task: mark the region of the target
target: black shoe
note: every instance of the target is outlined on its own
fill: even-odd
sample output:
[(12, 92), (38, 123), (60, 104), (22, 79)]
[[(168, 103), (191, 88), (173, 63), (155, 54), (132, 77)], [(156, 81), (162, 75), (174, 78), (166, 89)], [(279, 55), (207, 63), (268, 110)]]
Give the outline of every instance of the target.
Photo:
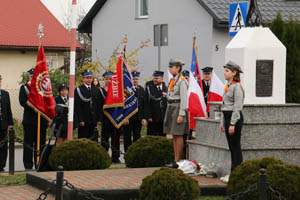
[(4, 172), (5, 171), (4, 168), (0, 168), (0, 172)]
[(172, 168), (177, 169), (179, 167), (177, 163), (174, 161), (169, 164), (164, 165), (169, 168)]
[(118, 159), (120, 158), (115, 158), (117, 159), (112, 159), (112, 163), (116, 164), (120, 164), (122, 162)]

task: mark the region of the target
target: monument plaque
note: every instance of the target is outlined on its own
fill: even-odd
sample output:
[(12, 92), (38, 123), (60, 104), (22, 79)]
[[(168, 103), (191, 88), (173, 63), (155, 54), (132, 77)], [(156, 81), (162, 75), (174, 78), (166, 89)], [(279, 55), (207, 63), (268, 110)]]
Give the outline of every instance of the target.
[(256, 96), (259, 97), (270, 97), (272, 96), (273, 88), (273, 65), (274, 61), (272, 60), (257, 60), (256, 63)]

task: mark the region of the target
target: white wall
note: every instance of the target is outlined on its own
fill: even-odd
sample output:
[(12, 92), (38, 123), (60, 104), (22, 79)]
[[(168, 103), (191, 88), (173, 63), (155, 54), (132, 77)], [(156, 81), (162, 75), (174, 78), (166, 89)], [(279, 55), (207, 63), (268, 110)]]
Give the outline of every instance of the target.
[(223, 67), (225, 63), (225, 49), (227, 45), (231, 40), (233, 38), (229, 37), (228, 30), (228, 28), (214, 28), (213, 31), (212, 50), (212, 62), (211, 60), (212, 66), (220, 79), (224, 81), (224, 74), (223, 76), (224, 69)]
[(201, 5), (195, 0), (153, 0), (149, 1), (149, 19), (135, 19), (136, 8), (135, 4), (137, 0), (108, 0), (93, 20), (93, 60), (96, 61), (103, 58), (109, 59), (113, 50), (122, 39), (124, 34), (128, 33), (128, 51), (138, 47), (143, 40), (150, 39), (150, 46), (142, 50), (138, 57), (141, 69), (142, 79), (146, 77), (151, 77), (153, 71), (157, 69), (158, 64), (158, 48), (153, 46), (153, 25), (158, 24), (168, 24), (168, 33), (169, 45), (161, 48), (161, 64), (162, 70), (167, 71), (168, 62), (171, 57), (183, 60), (186, 64), (185, 69), (190, 69), (192, 53), (192, 37), (196, 32), (198, 48), (198, 56), (200, 68), (207, 66), (212, 64), (212, 49), (213, 19)]

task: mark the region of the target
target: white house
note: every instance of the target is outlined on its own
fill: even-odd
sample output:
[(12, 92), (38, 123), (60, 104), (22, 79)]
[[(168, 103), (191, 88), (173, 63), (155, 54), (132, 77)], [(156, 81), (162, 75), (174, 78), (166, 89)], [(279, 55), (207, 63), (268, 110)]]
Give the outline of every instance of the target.
[[(143, 40), (150, 39), (151, 41), (149, 47), (142, 50), (138, 58), (142, 76), (143, 78), (151, 76), (153, 71), (158, 69), (158, 65), (159, 54), (158, 47), (153, 44), (156, 42), (155, 33), (156, 25), (162, 25), (161, 28), (162, 43), (166, 45), (161, 47), (161, 54), (160, 69), (166, 72), (168, 64), (169, 58), (178, 58), (186, 62), (185, 70), (190, 68), (192, 53), (192, 38), (195, 34), (197, 38), (198, 52), (198, 57), (200, 68), (208, 66), (212, 66), (220, 77), (223, 78), (223, 65), (225, 61), (225, 48), (231, 39), (228, 35), (228, 23), (229, 3), (240, 2), (229, 0), (97, 0), (86, 16), (79, 25), (78, 32), (92, 33), (93, 38), (92, 42), (93, 60), (96, 61), (100, 58), (104, 58), (108, 59), (125, 34), (128, 34), (128, 49), (135, 49)], [(276, 16), (279, 11), (286, 22), (290, 16), (300, 19), (300, 1), (284, 0), (258, 0), (258, 5), (262, 14), (264, 22), (271, 22)]]

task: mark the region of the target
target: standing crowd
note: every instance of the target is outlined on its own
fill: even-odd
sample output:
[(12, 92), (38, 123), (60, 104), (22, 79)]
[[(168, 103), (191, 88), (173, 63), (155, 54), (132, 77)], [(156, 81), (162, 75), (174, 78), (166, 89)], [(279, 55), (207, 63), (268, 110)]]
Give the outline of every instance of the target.
[[(107, 71), (103, 74), (104, 84), (102, 88), (98, 79), (94, 76), (92, 72), (87, 70), (82, 73), (82, 85), (75, 88), (74, 107), (74, 126), (78, 131), (78, 138), (87, 138), (98, 142), (99, 136), (99, 127), (101, 127), (101, 145), (108, 151), (111, 147), (113, 163), (120, 163), (120, 135), (124, 136), (124, 150), (126, 152), (131, 144), (138, 140), (141, 136), (142, 125), (147, 127), (147, 135), (165, 137), (167, 133), (173, 136), (174, 161), (166, 166), (174, 168), (178, 167), (177, 163), (182, 159), (182, 155), (186, 139), (192, 139), (192, 130), (189, 129), (187, 106), (187, 94), (189, 82), (189, 71), (183, 69), (184, 63), (179, 60), (171, 59), (169, 63), (169, 71), (172, 76), (168, 84), (163, 83), (164, 72), (160, 71), (154, 71), (151, 81), (146, 82), (145, 87), (139, 86), (140, 72), (133, 71), (132, 74), (134, 89), (138, 102), (138, 112), (131, 117), (128, 122), (119, 128), (115, 127), (104, 113), (103, 108), (107, 93), (112, 80), (113, 72)], [(227, 82), (223, 98), (221, 125), (220, 126), (221, 132), (225, 132), (231, 154), (232, 164), (232, 170), (243, 161), (240, 142), (243, 123), (243, 117), (242, 110), (244, 98), (244, 92), (240, 80), (241, 68), (236, 64), (232, 62), (228, 62), (224, 67), (224, 77)], [(24, 109), (23, 120), (22, 122), (24, 130), (23, 163), (26, 170), (31, 170), (36, 163), (36, 151), (34, 151), (37, 141), (37, 115), (35, 111), (26, 104), (30, 88), (30, 81), (20, 87), (19, 100), (20, 104)], [(58, 89), (59, 94), (55, 99), (56, 107), (62, 107), (63, 111), (56, 119), (59, 126), (57, 136), (57, 146), (67, 139), (68, 110), (68, 90), (67, 86), (63, 84)], [(9, 95), (5, 90), (0, 89), (0, 142), (7, 136), (7, 130), (12, 128), (13, 124)], [(207, 103), (213, 68), (211, 67), (202, 68), (203, 78), (202, 82), (205, 101)], [(46, 130), (49, 124), (45, 119), (41, 118), (40, 135), (40, 140), (41, 150), (45, 146), (46, 136)], [(6, 164), (7, 154), (7, 142), (5, 146), (0, 147), (0, 169), (2, 172)], [(28, 71), (30, 78), (33, 74), (34, 69)], [(1, 76), (0, 78), (0, 87), (1, 89)]]

